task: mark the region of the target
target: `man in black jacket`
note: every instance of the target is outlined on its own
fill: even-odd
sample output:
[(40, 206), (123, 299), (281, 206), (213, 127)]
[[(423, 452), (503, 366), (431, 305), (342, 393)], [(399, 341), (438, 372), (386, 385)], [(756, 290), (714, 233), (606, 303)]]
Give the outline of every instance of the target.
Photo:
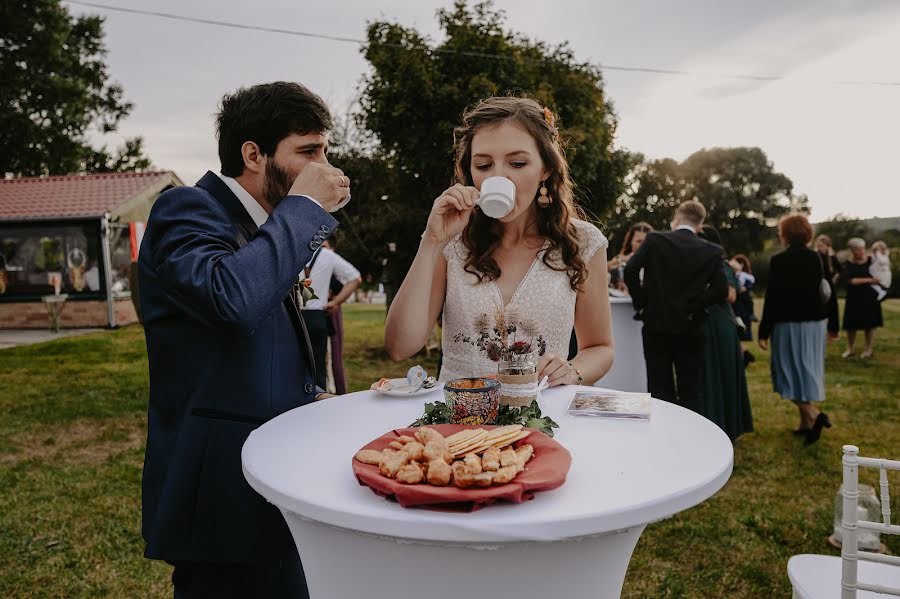
[(690, 200), (679, 205), (671, 224), (672, 232), (650, 232), (641, 246), (629, 260), (624, 272), (624, 279), (633, 299), (637, 319), (643, 320), (643, 339), (649, 391), (653, 397), (671, 402), (699, 412), (702, 398), (703, 337), (702, 325), (708, 306), (724, 301), (727, 296), (727, 284), (723, 268), (721, 248), (701, 239), (697, 235), (706, 217), (706, 211), (700, 202)]

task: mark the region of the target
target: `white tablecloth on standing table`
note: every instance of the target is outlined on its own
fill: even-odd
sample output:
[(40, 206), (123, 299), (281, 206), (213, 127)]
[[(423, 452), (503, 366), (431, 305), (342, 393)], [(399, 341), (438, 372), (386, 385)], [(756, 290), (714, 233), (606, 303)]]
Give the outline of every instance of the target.
[(701, 416), (674, 405), (655, 400), (650, 422), (568, 417), (564, 412), (578, 387), (568, 386), (544, 391), (541, 408), (561, 425), (554, 437), (571, 452), (574, 460), (565, 485), (522, 504), (497, 504), (472, 513), (452, 513), (403, 508), (358, 484), (351, 469), (351, 458), (360, 447), (391, 429), (404, 427), (421, 414), (424, 402), (443, 398), (440, 389), (422, 398), (391, 399), (370, 391), (338, 397), (290, 411), (261, 426), (249, 436), (242, 453), (244, 474), (253, 488), (281, 510), (295, 537), (313, 599), (348, 597), (388, 597), (395, 599), (458, 597), (461, 592), (497, 592), (518, 598), (556, 596), (572, 599), (618, 596), (634, 546), (646, 525), (696, 505), (717, 492), (729, 478), (732, 467), (732, 444), (719, 428)]
[(613, 335), (615, 351), (615, 360), (611, 369), (595, 386), (623, 391), (642, 392), (647, 392), (646, 366), (643, 352), (642, 331), (643, 322), (634, 320), (634, 308), (630, 297), (616, 297), (610, 296)]

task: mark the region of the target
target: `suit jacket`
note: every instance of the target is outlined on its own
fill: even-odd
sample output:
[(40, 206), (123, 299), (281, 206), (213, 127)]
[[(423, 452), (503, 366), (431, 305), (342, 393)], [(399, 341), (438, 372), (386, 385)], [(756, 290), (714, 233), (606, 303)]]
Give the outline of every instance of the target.
[[(691, 231), (682, 229), (669, 232), (653, 232), (648, 234), (641, 246), (628, 261), (624, 271), (624, 277), (633, 301), (637, 317), (643, 320), (645, 329), (653, 332), (679, 334), (699, 332), (699, 326), (705, 318), (707, 307), (725, 301), (727, 297), (727, 284), (722, 266), (722, 248), (700, 238)], [(644, 270), (643, 283), (640, 278), (640, 270)]]
[(827, 318), (826, 305), (821, 301), (820, 290), (821, 281), (825, 273), (823, 261), (819, 253), (800, 244), (796, 244), (773, 256), (770, 261), (770, 270), (763, 311), (758, 333), (759, 339), (768, 339), (775, 324), (779, 322), (796, 322), (820, 320)]
[(306, 197), (292, 196), (281, 201), (258, 231), (242, 204), (218, 176), (209, 172), (193, 187), (176, 187), (161, 195), (152, 209), (138, 259), (141, 301), (149, 361), (150, 389), (147, 442), (142, 485), (142, 527), (147, 557), (171, 561), (252, 562), (274, 560), (293, 549), (290, 533), (278, 510), (252, 490), (242, 475), (241, 447), (252, 430), (273, 417), (314, 400), (316, 389), (301, 319), (289, 297), (299, 273), (338, 222)]

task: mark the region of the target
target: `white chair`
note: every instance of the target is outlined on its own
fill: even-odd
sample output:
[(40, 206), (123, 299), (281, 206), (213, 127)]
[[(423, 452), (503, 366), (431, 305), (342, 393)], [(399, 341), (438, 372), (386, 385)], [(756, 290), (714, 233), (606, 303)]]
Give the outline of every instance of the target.
[[(860, 457), (856, 446), (846, 445), (843, 449), (843, 480), (841, 493), (843, 497), (843, 515), (842, 519), (843, 537), (841, 557), (808, 554), (793, 556), (788, 563), (788, 575), (792, 585), (794, 599), (885, 599), (885, 595), (900, 596), (900, 557), (858, 551), (858, 529), (862, 528), (888, 534), (900, 534), (900, 526), (891, 524), (891, 514), (887, 470), (900, 471), (900, 461)], [(883, 523), (858, 520), (858, 470), (860, 466), (880, 469), (881, 502)]]

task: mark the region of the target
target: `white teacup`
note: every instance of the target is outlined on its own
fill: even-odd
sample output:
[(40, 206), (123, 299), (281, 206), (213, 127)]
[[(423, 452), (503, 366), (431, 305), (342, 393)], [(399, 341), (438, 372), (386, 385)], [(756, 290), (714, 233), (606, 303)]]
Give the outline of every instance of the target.
[(495, 176), (487, 179), (482, 183), (480, 191), (480, 196), (477, 202), (483, 213), (492, 218), (499, 219), (509, 214), (515, 207), (516, 190), (515, 185), (512, 181), (504, 177), (499, 176)]

